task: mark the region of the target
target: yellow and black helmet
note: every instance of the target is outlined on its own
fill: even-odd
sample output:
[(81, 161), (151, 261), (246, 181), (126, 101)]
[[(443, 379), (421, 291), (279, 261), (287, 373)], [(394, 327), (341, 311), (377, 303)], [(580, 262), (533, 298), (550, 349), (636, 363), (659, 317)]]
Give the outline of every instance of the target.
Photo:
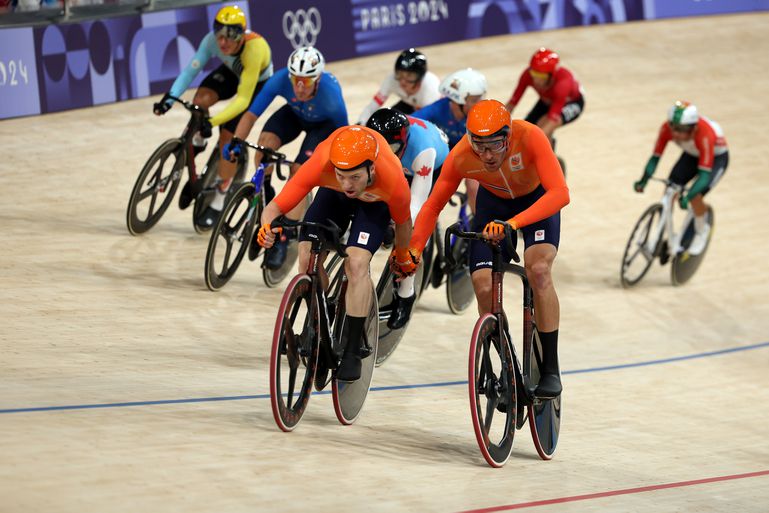
[(222, 36), (234, 40), (238, 40), (242, 37), (246, 30), (247, 24), (247, 18), (245, 13), (239, 6), (223, 6), (217, 13), (213, 25), (213, 31), (216, 36)]

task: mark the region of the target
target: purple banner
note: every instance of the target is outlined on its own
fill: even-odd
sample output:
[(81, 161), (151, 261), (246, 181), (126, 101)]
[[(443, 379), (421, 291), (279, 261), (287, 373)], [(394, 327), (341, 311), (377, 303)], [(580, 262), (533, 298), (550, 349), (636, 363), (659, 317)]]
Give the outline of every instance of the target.
[(37, 114), (41, 113), (38, 89), (37, 69), (35, 59), (35, 46), (33, 42), (33, 33), (31, 28), (14, 28), (0, 31), (0, 119), (12, 117)]
[(654, 12), (651, 17), (660, 18), (707, 15), (742, 12), (769, 10), (769, 0), (655, 0)]

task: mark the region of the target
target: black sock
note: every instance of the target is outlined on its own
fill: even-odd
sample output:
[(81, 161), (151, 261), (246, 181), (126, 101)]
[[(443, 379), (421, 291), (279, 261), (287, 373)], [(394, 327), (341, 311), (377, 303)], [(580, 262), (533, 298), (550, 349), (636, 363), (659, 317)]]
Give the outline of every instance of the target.
[(355, 317), (347, 315), (346, 320), (345, 319), (347, 335), (347, 344), (345, 348), (345, 353), (360, 354), (361, 343), (366, 317)]
[(275, 190), (271, 184), (271, 175), (264, 175), (263, 186), (265, 198), (265, 205), (269, 204), (275, 196)]
[(559, 372), (557, 347), (558, 337), (558, 330), (550, 332), (538, 332), (542, 347), (542, 366), (541, 373), (558, 374)]

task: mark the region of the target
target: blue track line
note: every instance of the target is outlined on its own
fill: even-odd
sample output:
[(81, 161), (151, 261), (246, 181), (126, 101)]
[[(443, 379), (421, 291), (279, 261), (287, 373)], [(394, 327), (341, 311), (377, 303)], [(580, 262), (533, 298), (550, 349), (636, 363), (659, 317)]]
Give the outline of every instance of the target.
[[(112, 403), (37, 407), (6, 409), (0, 409), (0, 414), (25, 413), (71, 410), (79, 410), (177, 404), (262, 399), (269, 399), (269, 394), (198, 398)], [(675, 357), (625, 364), (564, 371), (563, 375), (592, 373), (663, 364), (723, 355), (769, 347), (769, 342), (761, 343)], [(457, 381), (372, 387), (370, 391), (375, 392), (425, 388), (430, 388), (465, 385), (466, 381)], [(313, 395), (324, 395), (332, 393), (327, 390), (320, 392), (314, 392)]]

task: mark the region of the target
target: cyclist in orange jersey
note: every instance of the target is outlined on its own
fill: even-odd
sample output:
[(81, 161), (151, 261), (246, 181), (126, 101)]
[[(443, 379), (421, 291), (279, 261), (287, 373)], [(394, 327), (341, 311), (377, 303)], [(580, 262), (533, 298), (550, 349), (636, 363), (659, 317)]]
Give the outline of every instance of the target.
[[(265, 248), (272, 246), (280, 229), (270, 227), (275, 218), (290, 211), (305, 198), (314, 187), (321, 186), (304, 217), (304, 221), (324, 223), (332, 221), (344, 230), (350, 226), (346, 251), (348, 255), (344, 262), (348, 283), (346, 295), (347, 317), (345, 337), (347, 341), (337, 378), (345, 382), (360, 379), (364, 321), (369, 311), (372, 286), (370, 275), (370, 260), (382, 243), (391, 218), (395, 223), (395, 244), (390, 259), (410, 273), (416, 269), (409, 255), (408, 246), (412, 230), (410, 210), (410, 190), (398, 157), (393, 153), (384, 137), (372, 129), (358, 126), (348, 126), (337, 129), (325, 140), (318, 145), (312, 155), (286, 184), (281, 192), (264, 208), (257, 242)], [(299, 272), (305, 272), (309, 261), (311, 242), (318, 235), (311, 230), (303, 230), (299, 237)], [(328, 277), (323, 275), (324, 284), (328, 284)]]
[[(557, 352), (559, 320), (559, 304), (551, 273), (560, 238), (560, 210), (569, 203), (569, 192), (556, 157), (546, 136), (537, 126), (522, 120), (512, 120), (504, 104), (495, 100), (482, 100), (468, 113), (467, 133), (452, 150), (444, 163), (441, 174), (431, 194), (417, 216), (409, 249), (412, 262), (418, 262), (427, 240), (432, 233), (439, 215), (463, 178), (472, 178), (480, 183), (472, 230), (482, 230), (489, 239), (501, 240), (504, 236), (504, 223), (522, 232), (525, 243), (524, 258), (527, 276), (534, 293), (535, 315), (543, 350), (543, 374), (535, 393), (540, 397), (549, 398), (559, 396), (561, 389)], [(473, 283), (480, 315), (491, 311), (491, 249), (480, 241), (471, 241), (469, 256)], [(400, 273), (407, 274), (412, 266), (406, 266)], [(494, 221), (507, 219), (503, 224)], [(508, 262), (512, 255), (506, 255)]]

